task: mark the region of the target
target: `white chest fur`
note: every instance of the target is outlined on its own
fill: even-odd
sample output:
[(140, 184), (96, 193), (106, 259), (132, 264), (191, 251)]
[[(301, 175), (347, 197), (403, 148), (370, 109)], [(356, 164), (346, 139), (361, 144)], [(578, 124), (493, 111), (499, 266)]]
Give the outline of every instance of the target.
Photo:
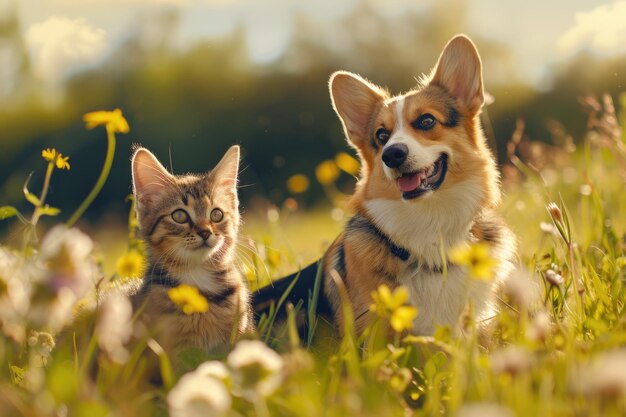
[(422, 196), (419, 202), (376, 199), (367, 202), (366, 207), (374, 222), (397, 244), (409, 250), (412, 255), (407, 264), (407, 269), (398, 278), (398, 282), (408, 288), (410, 296), (409, 303), (418, 308), (419, 313), (414, 323), (414, 333), (422, 335), (432, 335), (437, 325), (447, 325), (455, 330), (460, 316), (467, 304), (471, 301), (476, 318), (480, 320), (491, 314), (492, 294), (492, 284), (470, 280), (465, 269), (455, 266), (450, 266), (445, 273), (439, 272), (442, 264), (442, 250), (445, 254), (454, 246), (468, 242), (470, 238), (470, 229), (482, 196), (480, 184), (470, 180), (459, 187), (455, 187), (456, 191), (441, 191)]
[(481, 320), (491, 315), (492, 290), (490, 283), (474, 281), (469, 279), (465, 270), (456, 266), (450, 266), (446, 274), (430, 270), (416, 269), (408, 270), (399, 277), (399, 283), (409, 289), (409, 303), (418, 309), (418, 315), (414, 322), (413, 333), (421, 335), (432, 335), (438, 325), (449, 326), (452, 330), (456, 330), (461, 315), (468, 303), (472, 304), (473, 310), (477, 319)]
[(212, 293), (217, 293), (223, 288), (215, 277), (215, 273), (210, 269), (203, 265), (201, 266), (191, 266), (184, 270), (184, 273), (178, 276), (181, 282), (187, 284), (194, 286), (200, 290)]
[(421, 196), (418, 202), (397, 200), (375, 199), (366, 202), (365, 206), (374, 223), (397, 244), (405, 248), (418, 257), (421, 262), (429, 266), (438, 266), (442, 264), (441, 249), (446, 250), (466, 240), (469, 235), (469, 231), (481, 201), (482, 193), (480, 184), (475, 181), (469, 180), (456, 186), (454, 190), (441, 190)]

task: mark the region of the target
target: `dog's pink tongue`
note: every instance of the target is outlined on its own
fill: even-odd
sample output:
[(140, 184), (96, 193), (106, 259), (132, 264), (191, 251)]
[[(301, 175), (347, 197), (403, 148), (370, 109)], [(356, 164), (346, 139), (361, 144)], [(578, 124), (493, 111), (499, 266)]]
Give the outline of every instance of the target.
[(401, 177), (397, 180), (399, 188), (403, 192), (409, 192), (414, 190), (418, 188), (421, 184), (421, 176), (418, 174), (413, 174), (407, 175)]

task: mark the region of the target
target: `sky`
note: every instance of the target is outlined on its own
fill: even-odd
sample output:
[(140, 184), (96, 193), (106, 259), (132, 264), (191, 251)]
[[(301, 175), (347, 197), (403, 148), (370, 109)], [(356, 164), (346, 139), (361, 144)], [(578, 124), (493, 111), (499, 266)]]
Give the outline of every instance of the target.
[[(294, 17), (300, 13), (325, 22), (339, 19), (354, 8), (359, 0), (0, 0), (0, 14), (16, 7), (35, 73), (41, 79), (52, 83), (60, 81), (75, 69), (99, 63), (118, 45), (132, 33), (136, 22), (164, 10), (177, 10), (180, 16), (179, 46), (184, 47), (200, 40), (229, 34), (239, 26), (243, 25), (250, 55), (257, 62), (267, 62), (279, 57), (295, 30)], [(546, 81), (550, 66), (583, 50), (602, 56), (612, 56), (626, 53), (626, 0), (529, 0), (523, 1), (481, 0), (467, 0), (468, 19), (466, 29), (467, 34), (496, 40), (508, 46), (523, 78), (529, 83), (539, 86)], [(392, 24), (394, 17), (411, 10), (425, 12), (436, 0), (372, 0), (372, 6)]]

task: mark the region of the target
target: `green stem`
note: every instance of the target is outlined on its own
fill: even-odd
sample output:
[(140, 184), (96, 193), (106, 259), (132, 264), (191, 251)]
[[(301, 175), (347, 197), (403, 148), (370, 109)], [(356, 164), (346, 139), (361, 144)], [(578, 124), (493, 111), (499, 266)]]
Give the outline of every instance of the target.
[(44, 206), (46, 197), (48, 192), (52, 174), (55, 166), (54, 161), (50, 161), (47, 167), (41, 194), (39, 198), (39, 205), (36, 206), (31, 217), (25, 236), (24, 243), (24, 249), (25, 251), (31, 241), (35, 227), (38, 222), (41, 215), (41, 211), (40, 209)]
[(101, 190), (109, 175), (112, 165), (114, 157), (116, 141), (115, 135), (112, 128), (111, 129), (108, 124), (106, 127), (107, 132), (108, 146), (105, 161), (100, 175), (92, 190), (67, 222), (67, 226), (72, 227), (76, 222), (80, 218), (95, 199)]
[(40, 198), (40, 206), (43, 206), (45, 202), (49, 188), (50, 183), (52, 174), (54, 169), (54, 164), (53, 162), (49, 162), (47, 168), (41, 195)]
[(30, 222), (33, 228), (37, 224), (41, 214), (39, 209), (44, 206), (46, 197), (48, 192), (52, 174), (54, 169), (54, 162), (49, 162), (47, 168), (43, 186), (41, 194), (39, 198), (39, 205), (35, 209), (31, 218)]
[(84, 355), (82, 363), (79, 364), (78, 367), (80, 375), (85, 375), (86, 371), (87, 373), (90, 365), (96, 351), (97, 345), (97, 339), (94, 333), (90, 339), (86, 352)]
[(579, 307), (581, 323), (583, 323), (585, 319), (584, 300), (584, 287), (580, 288), (581, 283), (579, 283), (578, 278), (575, 272), (575, 265), (574, 252), (572, 244), (568, 243), (567, 246), (569, 258), (571, 278), (572, 278), (576, 295), (578, 307)]

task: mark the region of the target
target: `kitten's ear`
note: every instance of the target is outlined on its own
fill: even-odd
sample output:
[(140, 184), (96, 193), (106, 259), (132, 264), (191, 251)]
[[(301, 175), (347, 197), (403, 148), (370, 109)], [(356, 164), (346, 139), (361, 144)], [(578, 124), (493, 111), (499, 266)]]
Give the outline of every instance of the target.
[(163, 166), (151, 152), (144, 148), (139, 148), (134, 153), (131, 164), (132, 166), (133, 190), (138, 205), (147, 205), (151, 203), (154, 196), (157, 195), (174, 184), (174, 178)]
[(231, 189), (232, 191), (236, 193), (239, 167), (240, 153), (240, 148), (237, 144), (228, 149), (220, 161), (211, 172), (211, 176), (215, 184)]
[(369, 82), (358, 75), (344, 71), (337, 71), (330, 77), (329, 86), (331, 97), (333, 107), (343, 123), (345, 133), (349, 141), (359, 149), (368, 141), (371, 118), (377, 106), (381, 104), (387, 96), (386, 92), (379, 87)]
[(476, 113), (480, 110), (484, 103), (484, 98), (482, 74), (482, 66), (479, 54), (473, 42), (466, 35), (457, 35), (448, 42), (439, 58), (438, 62), (432, 73), (431, 82), (444, 88), (472, 113)]

